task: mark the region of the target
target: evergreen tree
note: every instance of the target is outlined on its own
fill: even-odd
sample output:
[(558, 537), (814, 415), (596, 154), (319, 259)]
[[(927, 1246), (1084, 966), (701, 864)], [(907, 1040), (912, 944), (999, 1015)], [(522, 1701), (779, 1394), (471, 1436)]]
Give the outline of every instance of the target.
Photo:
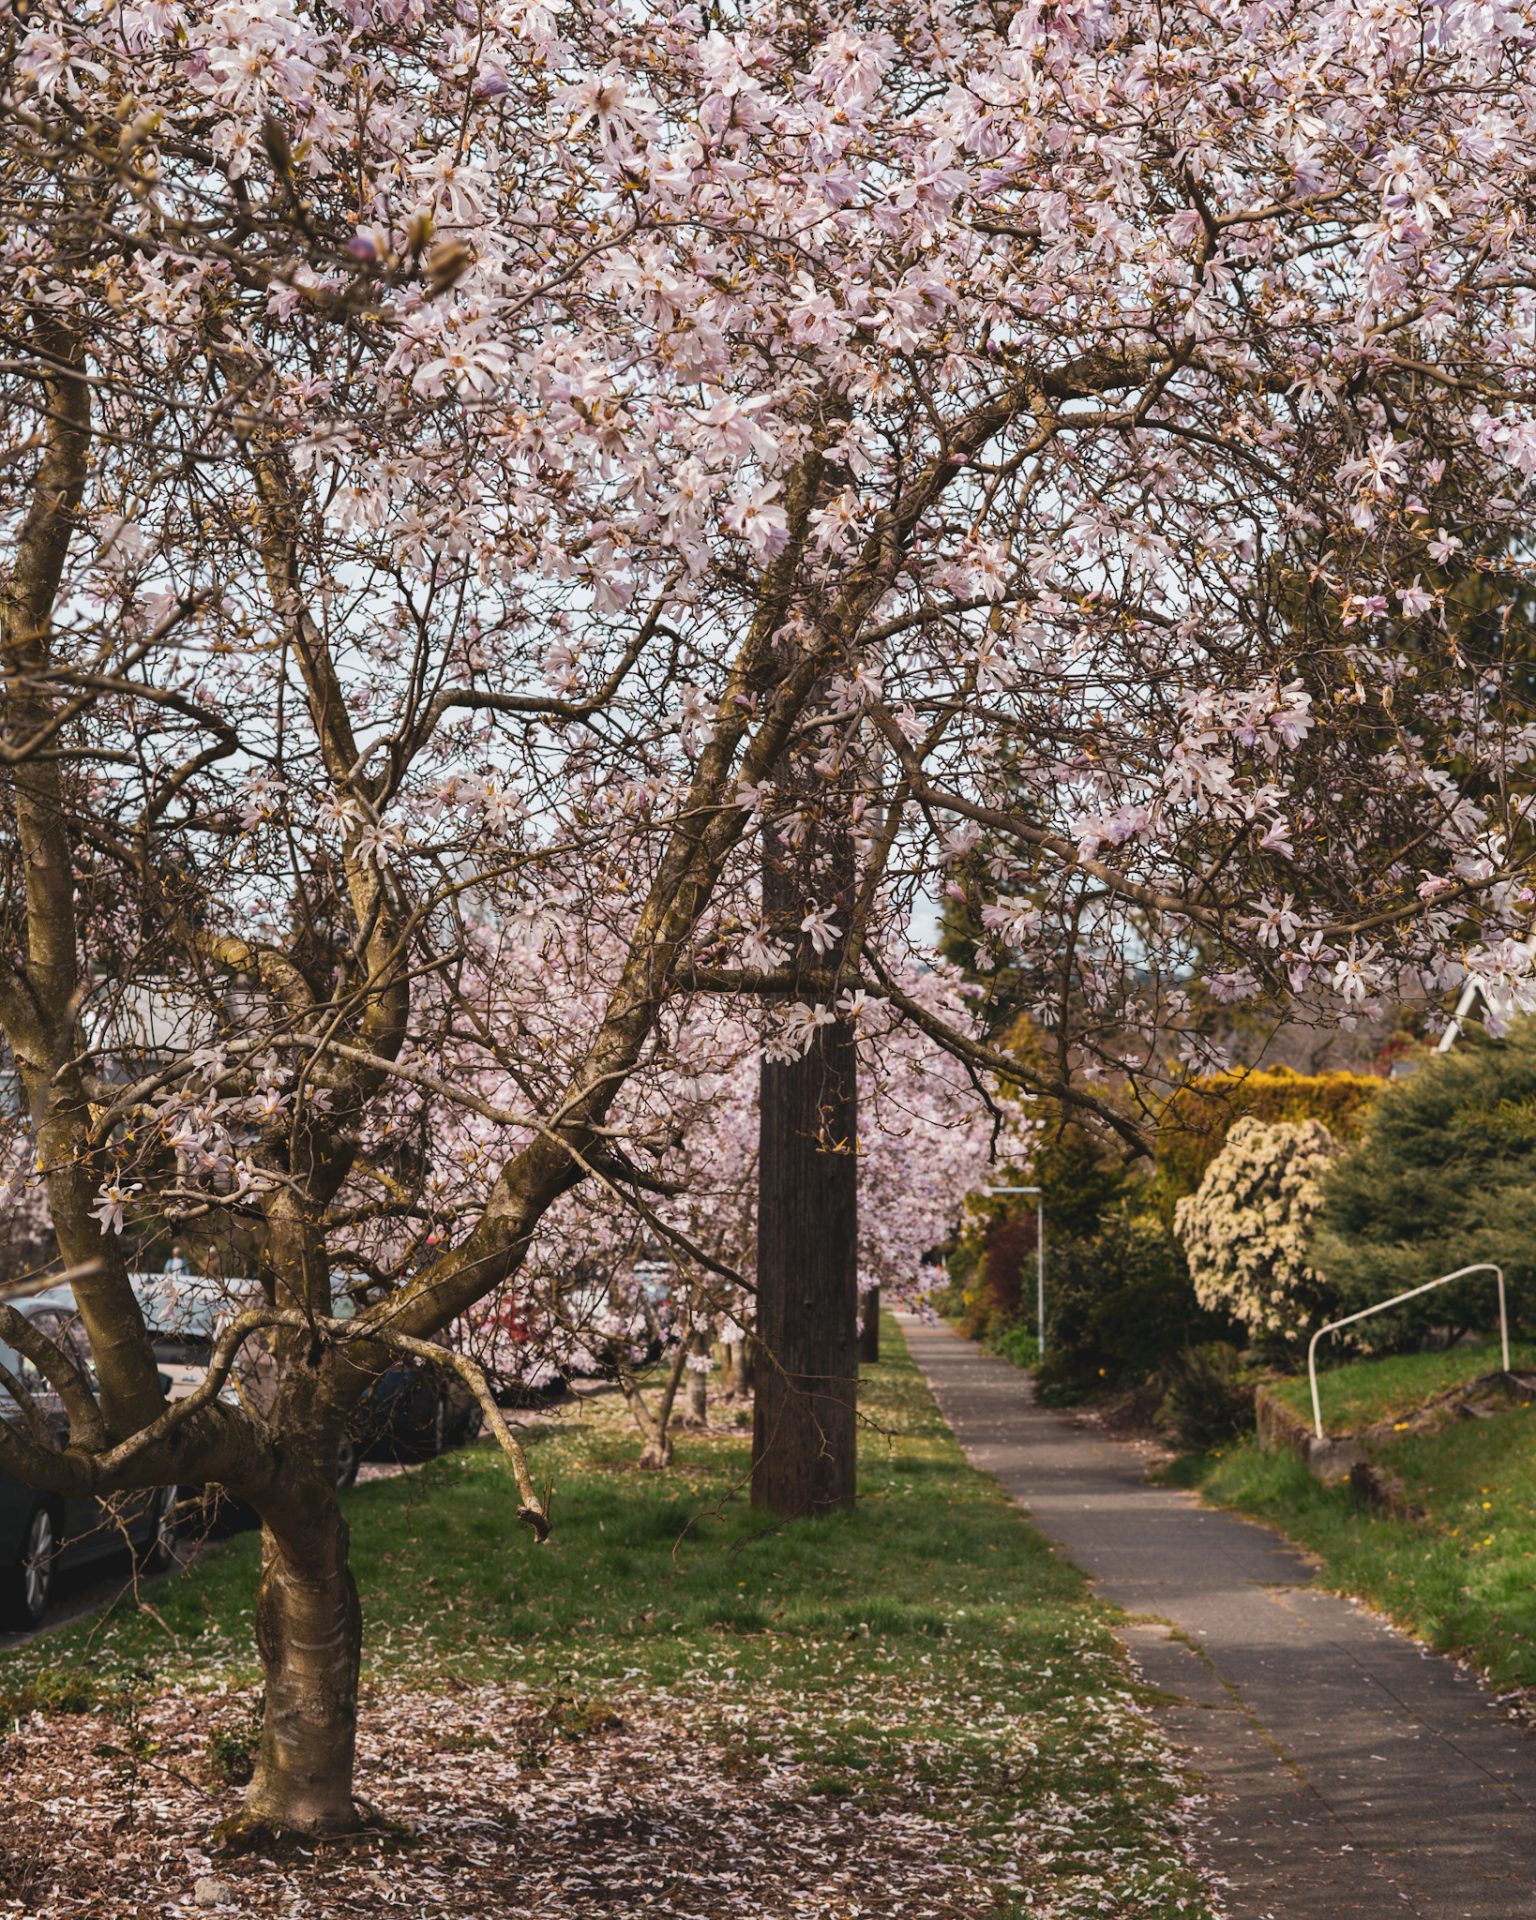
[[(1512, 1318), (1536, 1320), (1536, 1020), (1526, 1018), (1497, 1042), (1472, 1033), (1453, 1051), (1430, 1060), (1412, 1078), (1391, 1084), (1378, 1103), (1363, 1141), (1325, 1178), (1323, 1201), (1311, 1242), (1312, 1259), (1338, 1289), (1341, 1312), (1356, 1310), (1474, 1262), (1492, 1261), (1505, 1269)], [(1486, 1330), (1496, 1322), (1492, 1276), (1479, 1275), (1361, 1325), (1360, 1338), (1368, 1345), (1409, 1344), (1433, 1327)]]

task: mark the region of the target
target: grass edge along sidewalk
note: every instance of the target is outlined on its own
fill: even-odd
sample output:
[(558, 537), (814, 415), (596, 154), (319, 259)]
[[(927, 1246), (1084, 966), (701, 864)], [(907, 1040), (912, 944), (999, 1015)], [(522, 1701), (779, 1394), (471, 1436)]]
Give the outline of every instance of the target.
[[(1357, 1507), (1347, 1484), (1325, 1486), (1291, 1453), (1265, 1451), (1249, 1436), (1227, 1449), (1177, 1462), (1169, 1477), (1198, 1488), (1205, 1499), (1264, 1521), (1322, 1560), (1321, 1584), (1367, 1601), (1436, 1651), (1467, 1659), (1497, 1691), (1536, 1694), (1536, 1590), (1529, 1571), (1536, 1562), (1536, 1407), (1514, 1407), (1479, 1418), (1451, 1419), (1431, 1431), (1414, 1431), (1407, 1422), (1415, 1409), (1443, 1390), (1499, 1366), (1496, 1348), (1353, 1361), (1322, 1377), (1323, 1410), (1329, 1433), (1380, 1421), (1397, 1427), (1373, 1451), (1380, 1465), (1399, 1478), (1423, 1519), (1389, 1517)], [(1276, 1389), (1297, 1412), (1311, 1412), (1304, 1376)], [(1536, 1362), (1536, 1348), (1522, 1347), (1511, 1356), (1518, 1369)]]
[[(533, 1443), (534, 1473), (557, 1486), (555, 1539), (534, 1549), (512, 1519), (516, 1499), (500, 1456), (483, 1446), (445, 1457), (412, 1475), (358, 1489), (348, 1507), (368, 1626), (364, 1688), (376, 1703), (416, 1690), (505, 1688), (511, 1713), (543, 1701), (573, 1738), (669, 1702), (696, 1724), (700, 1714), (742, 1769), (798, 1769), (805, 1800), (914, 1816), (931, 1835), (936, 1871), (961, 1865), (969, 1899), (956, 1912), (1158, 1920), (1210, 1912), (1185, 1843), (1189, 1787), (1139, 1703), (1107, 1609), (987, 1477), (967, 1465), (889, 1320), (882, 1364), (865, 1372), (860, 1506), (856, 1514), (768, 1527), (745, 1504), (746, 1439), (738, 1433), (680, 1436), (679, 1465), (666, 1477), (635, 1471), (636, 1442), (609, 1396), (581, 1403)], [(257, 1545), (250, 1536), (213, 1548), (187, 1577), (154, 1589), (154, 1616), (125, 1604), (105, 1623), (78, 1622), (0, 1661), (0, 1696), (17, 1708), (150, 1699), (168, 1689), (254, 1689), (249, 1650)]]

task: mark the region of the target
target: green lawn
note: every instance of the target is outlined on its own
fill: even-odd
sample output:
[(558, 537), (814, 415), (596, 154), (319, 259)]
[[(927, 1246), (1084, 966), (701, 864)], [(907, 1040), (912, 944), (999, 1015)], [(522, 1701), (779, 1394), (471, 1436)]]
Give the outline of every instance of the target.
[[(1267, 1521), (1323, 1558), (1325, 1583), (1370, 1601), (1439, 1651), (1466, 1654), (1498, 1689), (1536, 1686), (1536, 1412), (1522, 1407), (1486, 1419), (1454, 1421), (1434, 1434), (1403, 1434), (1378, 1450), (1380, 1462), (1402, 1478), (1411, 1496), (1428, 1514), (1424, 1523), (1401, 1522), (1354, 1509), (1348, 1487), (1325, 1487), (1290, 1453), (1266, 1453), (1252, 1440), (1189, 1469), (1207, 1497)], [(1409, 1403), (1396, 1400), (1388, 1381), (1376, 1392), (1362, 1378), (1356, 1403), (1378, 1418)], [(1373, 1363), (1395, 1371), (1398, 1361)]]
[[(1335, 1364), (1319, 1349), (1319, 1393), (1325, 1426), (1331, 1432), (1354, 1429), (1409, 1412), (1439, 1393), (1501, 1367), (1500, 1344), (1496, 1340), (1442, 1351), (1399, 1355)], [(1276, 1386), (1275, 1394), (1307, 1419), (1311, 1417), (1310, 1387), (1305, 1372)], [(1511, 1363), (1516, 1369), (1536, 1368), (1536, 1344), (1511, 1343)]]
[[(367, 1624), (366, 1683), (378, 1689), (502, 1686), (551, 1703), (574, 1725), (642, 1697), (703, 1702), (744, 1766), (769, 1749), (815, 1768), (814, 1791), (932, 1821), (935, 1849), (963, 1860), (996, 1890), (996, 1915), (1114, 1913), (1121, 1920), (1162, 1920), (1209, 1913), (1180, 1845), (1176, 1806), (1185, 1788), (1136, 1704), (1106, 1610), (987, 1479), (967, 1467), (888, 1319), (882, 1364), (865, 1372), (860, 1506), (854, 1515), (770, 1527), (750, 1512), (742, 1490), (749, 1457), (743, 1436), (680, 1437), (678, 1466), (665, 1477), (635, 1471), (636, 1443), (606, 1395), (564, 1415), (530, 1451), (536, 1480), (554, 1485), (554, 1536), (540, 1548), (516, 1522), (512, 1476), (488, 1444), (450, 1455), (411, 1475), (358, 1489), (348, 1503)], [(109, 1688), (248, 1683), (257, 1542), (249, 1535), (210, 1550), (189, 1576), (153, 1588), (154, 1615), (130, 1609), (47, 1636), (0, 1664), (0, 1689)]]

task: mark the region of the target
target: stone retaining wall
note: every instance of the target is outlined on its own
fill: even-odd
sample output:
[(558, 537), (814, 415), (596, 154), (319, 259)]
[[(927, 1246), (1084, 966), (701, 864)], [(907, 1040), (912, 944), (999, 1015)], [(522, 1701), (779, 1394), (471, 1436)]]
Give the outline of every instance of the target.
[(1365, 1450), (1357, 1436), (1347, 1435), (1318, 1439), (1309, 1420), (1296, 1412), (1271, 1389), (1260, 1386), (1256, 1395), (1255, 1410), (1257, 1432), (1261, 1445), (1268, 1451), (1289, 1451), (1301, 1458), (1318, 1479), (1331, 1484), (1348, 1478), (1365, 1459)]
[(1270, 1388), (1259, 1387), (1255, 1403), (1256, 1434), (1263, 1449), (1295, 1453), (1321, 1482), (1332, 1485), (1347, 1480), (1357, 1503), (1401, 1519), (1423, 1519), (1423, 1512), (1411, 1499), (1403, 1482), (1371, 1457), (1371, 1446), (1409, 1427), (1424, 1433), (1457, 1418), (1485, 1417), (1498, 1410), (1490, 1398), (1497, 1395), (1513, 1402), (1536, 1399), (1536, 1375), (1496, 1372), (1462, 1383), (1435, 1396), (1405, 1420), (1381, 1422), (1360, 1432), (1317, 1438), (1310, 1420), (1298, 1413)]

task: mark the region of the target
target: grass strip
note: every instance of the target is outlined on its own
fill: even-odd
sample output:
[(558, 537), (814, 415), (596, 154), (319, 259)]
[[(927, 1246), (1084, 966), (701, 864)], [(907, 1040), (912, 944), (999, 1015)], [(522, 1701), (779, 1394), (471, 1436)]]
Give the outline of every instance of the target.
[[(1410, 1497), (1427, 1515), (1422, 1522), (1393, 1519), (1355, 1506), (1347, 1485), (1324, 1487), (1293, 1454), (1266, 1452), (1252, 1439), (1210, 1457), (1180, 1463), (1175, 1477), (1200, 1487), (1205, 1497), (1269, 1523), (1321, 1558), (1324, 1584), (1367, 1600), (1434, 1649), (1468, 1658), (1499, 1691), (1536, 1688), (1536, 1483), (1536, 1410), (1519, 1407), (1487, 1418), (1457, 1420), (1432, 1433), (1403, 1433), (1377, 1449), (1379, 1462), (1402, 1480)], [(1381, 1419), (1400, 1406), (1390, 1379), (1377, 1390), (1362, 1380), (1356, 1403)], [(1364, 1363), (1395, 1369), (1395, 1362)]]
[[(515, 1522), (516, 1492), (502, 1458), (485, 1444), (446, 1456), (409, 1475), (359, 1488), (348, 1500), (354, 1560), (367, 1618), (365, 1680), (376, 1698), (403, 1690), (504, 1687), (519, 1700), (537, 1699), (574, 1735), (662, 1700), (699, 1708), (740, 1765), (806, 1768), (810, 1792), (931, 1821), (935, 1860), (960, 1858), (991, 1888), (997, 1917), (1101, 1914), (1155, 1920), (1210, 1911), (1185, 1852), (1181, 1813), (1186, 1787), (1138, 1702), (1106, 1608), (955, 1444), (889, 1319), (882, 1363), (863, 1375), (860, 1502), (854, 1514), (773, 1525), (745, 1501), (747, 1440), (736, 1431), (680, 1436), (678, 1465), (665, 1476), (638, 1472), (636, 1440), (611, 1396), (580, 1401), (532, 1442), (535, 1477), (555, 1487), (555, 1536), (539, 1548)], [(110, 1697), (170, 1686), (249, 1686), (257, 1543), (250, 1535), (211, 1548), (187, 1576), (152, 1589), (153, 1612), (123, 1606), (105, 1622), (78, 1622), (7, 1657), (0, 1669), (0, 1691), (38, 1701), (59, 1672)]]

